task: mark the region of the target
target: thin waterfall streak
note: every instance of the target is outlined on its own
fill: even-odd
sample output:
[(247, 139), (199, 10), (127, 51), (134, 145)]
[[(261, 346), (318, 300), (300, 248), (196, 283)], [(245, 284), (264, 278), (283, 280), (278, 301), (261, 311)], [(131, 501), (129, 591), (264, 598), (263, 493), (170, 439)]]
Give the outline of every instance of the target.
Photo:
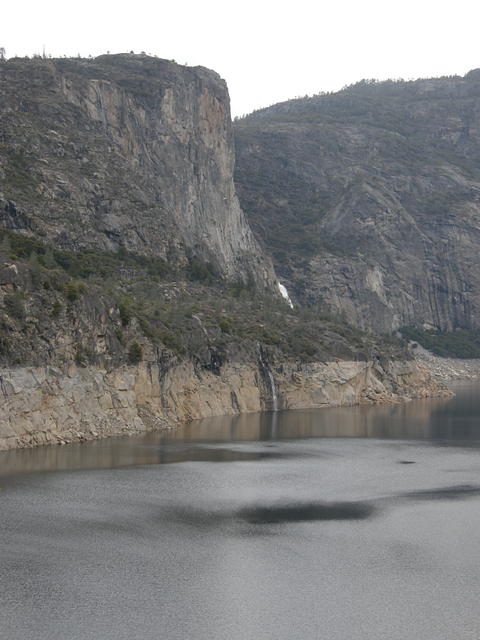
[(272, 398), (272, 409), (274, 412), (278, 411), (278, 399), (277, 395), (275, 382), (273, 376), (273, 375), (270, 370), (271, 369), (267, 369), (267, 372), (270, 383)]
[(266, 375), (269, 381), (271, 394), (272, 404), (272, 411), (277, 412), (278, 410), (278, 397), (274, 378), (267, 360), (265, 359), (263, 354), (263, 350), (259, 342), (257, 345), (260, 364), (263, 371)]

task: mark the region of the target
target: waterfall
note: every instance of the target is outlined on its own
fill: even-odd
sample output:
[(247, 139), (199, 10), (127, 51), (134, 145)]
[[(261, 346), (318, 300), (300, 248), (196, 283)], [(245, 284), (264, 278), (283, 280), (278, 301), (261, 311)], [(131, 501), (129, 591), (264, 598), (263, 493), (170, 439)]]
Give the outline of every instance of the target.
[(266, 354), (260, 343), (257, 343), (257, 347), (258, 351), (260, 368), (265, 377), (268, 379), (270, 388), (272, 403), (272, 411), (277, 413), (278, 409), (278, 399), (276, 387), (274, 378), (272, 373), (267, 359)]
[(198, 323), (200, 328), (206, 337), (208, 345), (210, 345), (210, 341), (208, 333), (205, 328), (200, 317), (196, 315), (192, 315), (192, 319), (193, 317)]
[(268, 368), (267, 372), (270, 383), (272, 398), (272, 409), (274, 412), (278, 411), (278, 398), (277, 396), (275, 382), (272, 374), (270, 370)]
[(293, 304), (288, 293), (287, 289), (284, 285), (279, 282), (278, 285), (279, 290), (282, 296), (287, 303), (290, 307), (292, 309), (294, 308)]

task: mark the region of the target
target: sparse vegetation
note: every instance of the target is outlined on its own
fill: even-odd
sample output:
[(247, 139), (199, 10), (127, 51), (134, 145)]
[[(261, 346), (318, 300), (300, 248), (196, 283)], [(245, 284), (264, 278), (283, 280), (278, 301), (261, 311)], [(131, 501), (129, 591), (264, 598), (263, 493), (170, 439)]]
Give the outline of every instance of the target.
[(25, 314), (25, 296), (24, 292), (17, 291), (13, 293), (6, 294), (4, 298), (4, 305), (6, 310), (9, 315), (16, 319), (20, 320), (24, 318)]
[(216, 282), (220, 279), (220, 277), (213, 264), (202, 259), (196, 256), (190, 256), (188, 262), (186, 273), (188, 279), (194, 282), (201, 282), (209, 284)]
[(130, 346), (128, 353), (128, 359), (129, 363), (133, 365), (137, 364), (142, 361), (143, 355), (143, 351), (141, 346), (137, 342), (133, 342)]
[(469, 330), (461, 329), (451, 332), (442, 332), (435, 330), (426, 330), (413, 327), (403, 327), (401, 332), (405, 339), (417, 342), (426, 349), (439, 356), (465, 359), (472, 358), (480, 358), (480, 330)]
[(0, 335), (0, 357), (4, 357), (9, 355), (10, 351), (9, 347), (9, 343), (7, 337), (3, 335)]
[[(143, 340), (156, 349), (170, 351), (178, 356), (203, 360), (213, 350), (219, 353), (228, 350), (250, 349), (255, 352), (257, 341), (269, 347), (274, 355), (302, 360), (341, 358), (365, 359), (380, 356), (405, 356), (404, 345), (359, 330), (346, 324), (343, 318), (331, 315), (319, 306), (291, 310), (278, 298), (242, 283), (230, 284), (220, 280), (209, 282), (214, 273), (206, 268), (207, 280), (159, 280), (149, 275), (144, 262), (129, 254), (112, 256), (119, 271), (128, 263), (128, 275), (123, 278), (99, 278), (97, 274), (81, 270), (84, 274), (72, 278), (72, 265), (80, 265), (91, 259), (92, 252), (62, 253), (69, 260), (57, 260), (55, 251), (38, 240), (3, 231), (7, 236), (23, 288), (4, 295), (5, 327), (2, 334), (6, 338), (0, 354), (3, 361), (20, 358), (25, 362), (35, 362), (47, 358), (65, 358), (62, 354), (46, 345), (53, 343), (59, 331), (94, 335), (100, 333), (112, 336), (106, 342), (110, 349), (103, 357), (134, 363), (138, 357), (138, 348), (133, 346)], [(75, 352), (74, 359), (80, 367), (94, 361), (93, 353), (82, 343)], [(38, 271), (42, 286), (35, 285), (31, 276), (32, 252), (38, 257)], [(111, 323), (99, 326), (99, 313)], [(25, 323), (25, 302), (32, 320)], [(66, 313), (62, 298), (67, 301)], [(142, 346), (142, 360), (146, 353)]]
[(54, 301), (52, 308), (52, 312), (51, 312), (53, 317), (56, 318), (60, 315), (63, 309), (63, 305), (57, 300)]
[(76, 364), (81, 367), (85, 367), (92, 363), (94, 359), (94, 354), (90, 349), (85, 347), (81, 345), (77, 345), (74, 358)]
[(73, 302), (77, 301), (80, 297), (87, 290), (86, 283), (79, 281), (71, 280), (66, 283), (64, 291), (65, 296), (69, 302)]
[(118, 305), (119, 314), (122, 326), (125, 327), (129, 325), (132, 315), (132, 310), (133, 300), (125, 297), (122, 297)]

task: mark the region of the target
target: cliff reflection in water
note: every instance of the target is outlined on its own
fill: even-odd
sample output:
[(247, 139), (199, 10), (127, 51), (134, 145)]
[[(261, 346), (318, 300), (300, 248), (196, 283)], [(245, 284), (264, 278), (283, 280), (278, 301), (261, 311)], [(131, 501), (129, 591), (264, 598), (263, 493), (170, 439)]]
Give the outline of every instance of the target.
[(182, 427), (171, 435), (171, 439), (185, 441), (259, 441), (293, 439), (317, 437), (359, 437), (405, 439), (430, 439), (432, 435), (431, 416), (437, 410), (441, 411), (449, 399), (438, 398), (420, 400), (394, 405), (383, 405), (288, 411), (259, 414), (244, 414), (231, 417), (212, 418), (195, 421)]
[[(480, 412), (479, 385), (465, 384), (457, 388), (457, 395), (450, 399), (423, 399), (396, 405), (385, 405), (290, 411), (211, 418), (192, 422), (174, 431), (159, 433), (149, 433), (139, 437), (117, 438), (63, 446), (50, 446), (0, 453), (0, 474), (7, 475), (18, 473), (50, 470), (115, 468), (136, 465), (179, 463), (189, 461), (225, 462), (287, 456), (279, 447), (271, 448), (267, 443), (274, 441), (314, 438), (336, 438), (340, 437), (417, 440), (458, 444), (468, 442), (470, 446), (480, 440), (480, 425), (477, 418)], [(250, 442), (248, 447), (228, 447), (227, 443)]]

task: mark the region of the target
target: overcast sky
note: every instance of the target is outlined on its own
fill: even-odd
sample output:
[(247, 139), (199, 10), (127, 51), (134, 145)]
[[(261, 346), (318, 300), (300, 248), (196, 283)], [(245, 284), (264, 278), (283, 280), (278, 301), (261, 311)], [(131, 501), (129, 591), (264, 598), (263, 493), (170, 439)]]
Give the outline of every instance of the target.
[(335, 0), (311, 2), (299, 0), (269, 2), (248, 0), (232, 3), (221, 0), (152, 2), (144, 0), (85, 0), (74, 3), (56, 0), (27, 1), (2, 3), (0, 45), (6, 48), (7, 57), (45, 52), (52, 55), (98, 55), (105, 52), (142, 51), (191, 65), (202, 65), (214, 69), (227, 81), (230, 91), (233, 115), (241, 115), (254, 109), (293, 97), (338, 89), (363, 78), (413, 78), (466, 73), (470, 69), (480, 67), (479, 25), (480, 2), (469, 0), (363, 0)]

